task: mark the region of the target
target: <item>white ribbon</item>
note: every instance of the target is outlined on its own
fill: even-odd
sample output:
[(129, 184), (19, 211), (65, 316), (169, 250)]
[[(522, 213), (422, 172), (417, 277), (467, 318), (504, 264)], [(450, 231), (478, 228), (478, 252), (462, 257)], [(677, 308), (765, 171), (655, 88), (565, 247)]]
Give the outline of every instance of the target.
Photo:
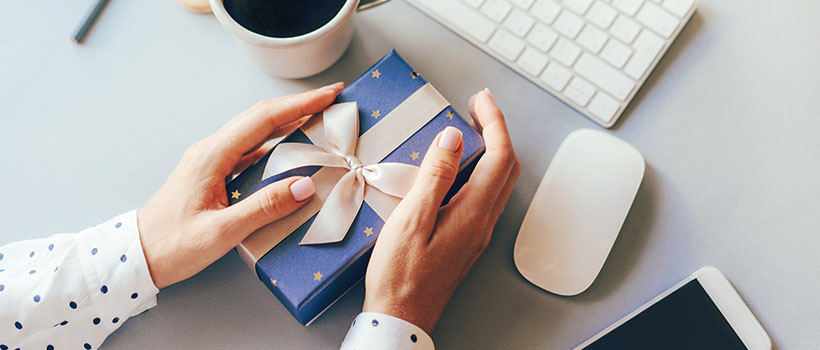
[(331, 243), (342, 241), (365, 200), (365, 191), (376, 190), (400, 199), (407, 193), (415, 181), (419, 167), (401, 163), (381, 163), (364, 165), (356, 155), (359, 130), (358, 108), (356, 102), (347, 102), (333, 105), (324, 110), (323, 114), (315, 116), (323, 118), (325, 145), (315, 145), (299, 143), (281, 143), (274, 150), (270, 156), (263, 173), (262, 179), (293, 169), (306, 166), (318, 166), (348, 169), (347, 173), (341, 177), (325, 200), (321, 209), (299, 245)]

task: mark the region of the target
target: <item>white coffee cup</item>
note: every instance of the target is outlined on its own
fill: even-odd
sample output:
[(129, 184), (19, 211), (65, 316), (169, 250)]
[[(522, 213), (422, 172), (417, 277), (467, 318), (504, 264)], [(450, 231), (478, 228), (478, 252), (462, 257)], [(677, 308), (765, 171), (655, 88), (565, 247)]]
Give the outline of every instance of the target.
[(314, 31), (302, 35), (291, 37), (271, 37), (259, 34), (247, 29), (235, 21), (226, 10), (222, 0), (209, 0), (211, 8), (218, 21), (237, 38), (240, 44), (266, 71), (275, 76), (286, 78), (301, 78), (311, 76), (323, 71), (328, 68), (340, 58), (350, 43), (354, 29), (353, 22), (353, 12), (389, 1), (385, 0), (370, 1), (360, 6), (360, 0), (346, 0), (341, 9), (330, 21)]

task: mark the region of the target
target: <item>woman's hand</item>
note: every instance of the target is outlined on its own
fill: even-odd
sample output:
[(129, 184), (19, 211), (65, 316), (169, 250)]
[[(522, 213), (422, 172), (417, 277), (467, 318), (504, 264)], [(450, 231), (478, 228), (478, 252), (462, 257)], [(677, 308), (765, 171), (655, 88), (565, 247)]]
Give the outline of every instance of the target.
[(303, 93), (260, 102), (233, 119), (214, 134), (194, 144), (187, 149), (178, 165), (162, 187), (137, 214), (140, 236), (151, 276), (156, 287), (162, 288), (185, 279), (197, 273), (229, 251), (255, 230), (289, 214), (303, 205), (315, 193), (311, 178), (292, 177), (269, 185), (229, 208), (226, 187), (226, 178), (242, 171), (266, 153), (268, 149), (261, 147), (268, 139), (298, 127), (304, 117), (321, 111), (331, 104), (343, 87), (342, 82), (332, 85)]
[(469, 180), (446, 206), (439, 207), (457, 175), (462, 149), (461, 132), (454, 128), (448, 128), (437, 136), (424, 158), (416, 183), (387, 220), (379, 235), (366, 274), (366, 292), (363, 312), (378, 312), (401, 318), (431, 332), (451, 296), (490, 241), (493, 228), (510, 195), (519, 172), (520, 166), (509, 137), (503, 115), (496, 105), (488, 89), (471, 97), (469, 104), (470, 113), (482, 128), (487, 150), (479, 161)]

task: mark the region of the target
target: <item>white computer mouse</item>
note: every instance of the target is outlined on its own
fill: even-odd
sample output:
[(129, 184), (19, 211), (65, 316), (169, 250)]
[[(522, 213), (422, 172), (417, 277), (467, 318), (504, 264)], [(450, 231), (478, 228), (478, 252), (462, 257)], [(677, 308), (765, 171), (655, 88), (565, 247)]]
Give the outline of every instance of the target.
[(646, 166), (642, 156), (634, 147), (619, 139), (604, 132), (588, 129), (581, 129), (573, 132), (562, 142), (537, 190), (519, 231), (514, 248), (514, 259), (516, 267), (525, 278), (537, 286), (555, 294), (567, 296), (577, 295), (587, 289), (597, 277), (617, 237), (642, 181)]

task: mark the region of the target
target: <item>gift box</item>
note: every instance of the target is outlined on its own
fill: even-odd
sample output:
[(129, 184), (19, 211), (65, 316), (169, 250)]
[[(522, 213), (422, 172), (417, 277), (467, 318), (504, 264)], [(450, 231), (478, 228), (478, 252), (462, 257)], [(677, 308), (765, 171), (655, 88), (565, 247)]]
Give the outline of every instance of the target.
[(459, 174), (444, 203), (465, 183), (484, 147), (481, 137), (424, 78), (402, 59), (397, 52), (391, 51), (341, 92), (332, 106), (311, 118), (307, 123), (286, 137), (261, 159), (230, 182), (227, 187), (230, 205), (238, 202), (268, 184), (292, 176), (311, 176), (316, 186), (316, 195), (303, 207), (292, 214), (253, 233), (236, 248), (239, 254), (264, 284), (302, 325), (307, 325), (363, 278), (372, 249), (384, 222), (414, 181), (419, 166), (434, 138), (447, 126), (457, 127), (463, 134), (463, 152)]

